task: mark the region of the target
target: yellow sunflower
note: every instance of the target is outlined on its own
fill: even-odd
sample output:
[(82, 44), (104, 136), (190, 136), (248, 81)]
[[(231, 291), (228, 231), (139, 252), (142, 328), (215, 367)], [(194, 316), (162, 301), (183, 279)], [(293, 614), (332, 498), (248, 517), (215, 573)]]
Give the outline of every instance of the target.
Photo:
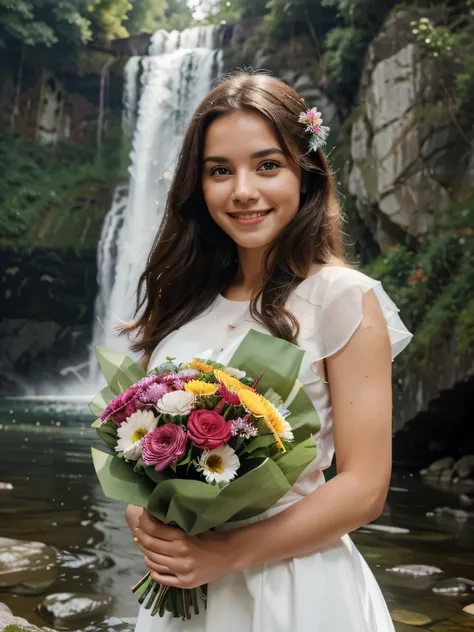
[(198, 361), (197, 359), (193, 359), (190, 364), (190, 367), (204, 373), (210, 373), (214, 370), (212, 366)]
[(204, 382), (196, 380), (192, 380), (185, 384), (184, 388), (186, 392), (189, 392), (195, 395), (211, 395), (215, 394), (218, 389), (219, 385), (215, 384), (211, 384)]
[(294, 437), (290, 424), (283, 418), (273, 404), (261, 395), (255, 392), (250, 392), (242, 389), (238, 394), (240, 401), (251, 414), (258, 418), (263, 418), (267, 426), (272, 432), (275, 438), (277, 445), (281, 450), (285, 451), (281, 438), (292, 441)]
[(230, 391), (235, 393), (241, 390), (247, 390), (253, 393), (253, 389), (249, 386), (244, 384), (237, 379), (227, 374), (223, 371), (218, 369), (213, 370), (215, 376), (217, 380), (221, 383)]

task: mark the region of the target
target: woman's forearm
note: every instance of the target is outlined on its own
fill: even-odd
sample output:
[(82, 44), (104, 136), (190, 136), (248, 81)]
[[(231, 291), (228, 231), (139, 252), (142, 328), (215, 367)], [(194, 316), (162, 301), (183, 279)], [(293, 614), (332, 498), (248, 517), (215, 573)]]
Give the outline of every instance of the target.
[(381, 513), (387, 492), (379, 486), (372, 490), (361, 484), (360, 480), (353, 474), (344, 472), (338, 475), (286, 510), (268, 519), (228, 532), (231, 543), (230, 549), (236, 553), (232, 566), (234, 570), (240, 570), (264, 562), (273, 562), (318, 551), (334, 542), (344, 535), (377, 518)]
[(144, 508), (133, 505), (128, 505), (125, 512), (125, 517), (129, 527), (132, 532), (138, 527), (138, 521), (140, 517), (144, 510)]

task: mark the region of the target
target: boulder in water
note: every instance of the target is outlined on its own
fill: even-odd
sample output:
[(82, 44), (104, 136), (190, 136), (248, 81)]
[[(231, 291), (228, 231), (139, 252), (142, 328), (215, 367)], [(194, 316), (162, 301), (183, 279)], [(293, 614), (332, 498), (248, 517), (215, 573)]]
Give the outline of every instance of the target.
[(9, 610), (7, 611), (0, 609), (0, 632), (55, 632), (49, 628), (44, 627), (40, 628), (31, 624), (23, 618), (14, 616)]
[(51, 623), (60, 627), (64, 626), (69, 627), (74, 625), (78, 622), (91, 621), (97, 618), (102, 618), (112, 604), (112, 599), (107, 595), (98, 593), (90, 594), (68, 593), (54, 593), (47, 596), (42, 603), (37, 606), (36, 611), (42, 618)]
[(41, 542), (19, 540), (4, 538), (0, 538), (0, 589), (8, 590), (15, 593), (28, 594), (40, 594), (45, 592), (54, 582), (56, 578), (56, 551), (51, 547)]
[(433, 592), (439, 595), (457, 597), (461, 595), (465, 595), (474, 593), (474, 581), (466, 578), (459, 577), (439, 581), (432, 589)]
[(443, 571), (437, 567), (424, 565), (412, 564), (407, 565), (402, 565), (386, 569), (388, 572), (415, 577), (421, 577), (430, 576), (443, 573)]

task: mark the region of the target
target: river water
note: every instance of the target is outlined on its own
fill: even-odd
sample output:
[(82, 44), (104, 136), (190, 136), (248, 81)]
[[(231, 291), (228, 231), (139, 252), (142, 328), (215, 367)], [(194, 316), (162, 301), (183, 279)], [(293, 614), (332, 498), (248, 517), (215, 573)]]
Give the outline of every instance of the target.
[[(142, 555), (134, 545), (124, 519), (124, 506), (104, 497), (95, 476), (90, 455), (90, 446), (102, 447), (100, 441), (90, 426), (93, 419), (87, 408), (87, 400), (9, 399), (0, 399), (0, 482), (12, 484), (13, 489), (0, 489), (0, 537), (43, 542), (60, 550), (59, 562), (43, 587), (28, 595), (3, 592), (0, 597), (15, 613), (37, 624), (46, 625), (34, 610), (47, 594), (63, 592), (84, 593), (106, 593), (114, 598), (109, 611), (87, 627), (87, 623), (72, 625), (69, 629), (89, 630), (112, 629), (102, 622), (124, 619), (131, 628), (138, 608), (129, 587), (143, 574)], [(432, 621), (422, 628), (438, 632), (451, 632), (474, 629), (474, 617), (463, 613), (462, 606), (474, 602), (474, 595), (446, 596), (432, 590), (444, 584), (440, 582), (459, 577), (474, 580), (474, 505), (466, 507), (468, 494), (460, 498), (460, 491), (440, 491), (427, 486), (414, 473), (398, 470), (393, 473), (392, 483), (384, 513), (376, 524), (399, 528), (396, 533), (361, 529), (352, 536), (379, 581), (391, 611), (406, 610), (427, 616)], [(426, 578), (407, 578), (386, 569), (409, 564), (434, 565), (445, 572), (437, 580)], [(420, 629), (406, 623), (396, 623), (397, 632)], [(461, 509), (464, 502), (463, 512), (456, 517), (440, 508)], [(398, 618), (409, 621), (408, 615), (402, 613)]]

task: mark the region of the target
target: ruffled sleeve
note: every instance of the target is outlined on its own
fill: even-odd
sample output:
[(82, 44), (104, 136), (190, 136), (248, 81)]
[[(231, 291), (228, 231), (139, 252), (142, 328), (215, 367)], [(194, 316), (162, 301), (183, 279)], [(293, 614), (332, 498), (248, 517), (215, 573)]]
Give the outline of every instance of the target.
[(412, 337), (400, 318), (398, 308), (383, 289), (381, 282), (353, 269), (336, 266), (327, 266), (314, 275), (309, 277), (296, 288), (293, 308), (298, 314), (301, 330), (301, 337), (305, 342), (305, 346), (310, 345), (315, 360), (320, 360), (336, 353), (345, 346), (362, 321), (362, 295), (373, 289), (379, 302), (386, 321), (390, 338), (393, 359), (408, 345)]

